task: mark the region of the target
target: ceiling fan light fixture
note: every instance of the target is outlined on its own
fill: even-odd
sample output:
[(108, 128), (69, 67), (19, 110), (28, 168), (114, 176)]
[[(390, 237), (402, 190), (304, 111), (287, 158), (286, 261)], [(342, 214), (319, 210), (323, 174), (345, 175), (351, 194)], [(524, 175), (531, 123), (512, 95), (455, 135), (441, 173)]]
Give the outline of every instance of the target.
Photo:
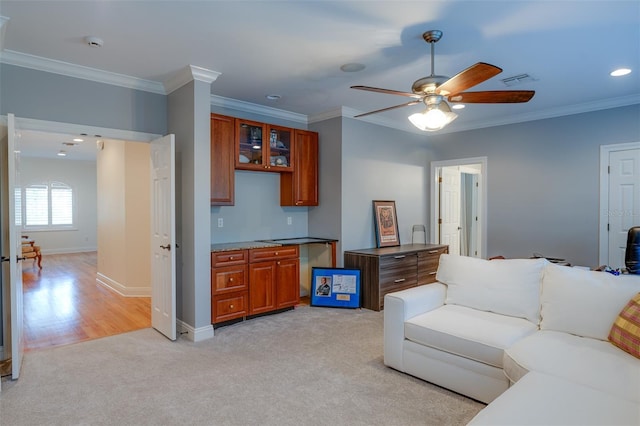
[(424, 99), (427, 109), (420, 113), (415, 113), (408, 117), (411, 123), (419, 129), (423, 131), (436, 131), (443, 128), (457, 118), (457, 114), (451, 111), (451, 110), (447, 103), (443, 101), (441, 96), (430, 96)]

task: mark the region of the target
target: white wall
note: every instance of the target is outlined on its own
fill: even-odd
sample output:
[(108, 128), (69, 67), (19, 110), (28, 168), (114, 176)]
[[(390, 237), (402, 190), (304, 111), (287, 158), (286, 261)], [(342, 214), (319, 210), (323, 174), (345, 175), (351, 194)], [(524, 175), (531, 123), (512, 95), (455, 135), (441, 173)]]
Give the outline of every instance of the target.
[(99, 282), (125, 296), (151, 296), (150, 237), (150, 153), (148, 144), (115, 140), (105, 140), (104, 149), (98, 153), (97, 168), (98, 196), (98, 262), (97, 273)]
[(69, 185), (74, 189), (75, 201), (75, 215), (76, 225), (73, 230), (55, 231), (25, 231), (24, 233), (34, 239), (41, 247), (43, 254), (95, 251), (97, 247), (97, 201), (96, 190), (97, 186), (95, 161), (77, 161), (64, 158), (52, 159), (21, 157), (21, 186), (50, 181), (59, 181)]

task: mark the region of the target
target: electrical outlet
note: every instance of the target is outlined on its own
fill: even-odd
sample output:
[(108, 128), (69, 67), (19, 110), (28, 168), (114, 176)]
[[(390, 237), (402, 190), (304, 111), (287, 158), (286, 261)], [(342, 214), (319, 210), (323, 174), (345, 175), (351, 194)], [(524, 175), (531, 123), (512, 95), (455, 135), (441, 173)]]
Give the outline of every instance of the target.
[(290, 217), (287, 217), (287, 225), (292, 225), (292, 217), (288, 216)]
[(223, 219), (224, 218), (218, 218), (218, 222), (217, 226), (220, 228), (224, 226)]

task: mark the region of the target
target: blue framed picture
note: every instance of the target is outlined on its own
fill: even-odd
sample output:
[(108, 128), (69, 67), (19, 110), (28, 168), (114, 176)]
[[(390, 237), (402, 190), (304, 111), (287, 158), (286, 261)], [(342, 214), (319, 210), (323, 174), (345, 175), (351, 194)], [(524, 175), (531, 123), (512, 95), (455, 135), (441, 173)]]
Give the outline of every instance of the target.
[(352, 308), (360, 308), (360, 270), (356, 269), (338, 268), (330, 268), (312, 267), (311, 293), (310, 302), (311, 306), (337, 307)]

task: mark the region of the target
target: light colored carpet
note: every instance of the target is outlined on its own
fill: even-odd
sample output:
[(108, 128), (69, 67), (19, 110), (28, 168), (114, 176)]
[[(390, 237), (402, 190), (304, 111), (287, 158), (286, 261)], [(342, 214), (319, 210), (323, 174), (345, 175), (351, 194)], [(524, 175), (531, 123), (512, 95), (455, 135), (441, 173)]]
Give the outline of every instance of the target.
[(258, 318), (217, 329), (213, 339), (197, 343), (181, 339), (173, 343), (152, 329), (146, 329), (92, 341), (27, 353), (19, 381), (3, 380), (0, 396), (0, 425), (73, 425), (77, 424), (132, 425), (464, 425), (485, 405), (383, 366), (383, 313), (366, 310), (337, 309), (304, 306), (288, 312)]

